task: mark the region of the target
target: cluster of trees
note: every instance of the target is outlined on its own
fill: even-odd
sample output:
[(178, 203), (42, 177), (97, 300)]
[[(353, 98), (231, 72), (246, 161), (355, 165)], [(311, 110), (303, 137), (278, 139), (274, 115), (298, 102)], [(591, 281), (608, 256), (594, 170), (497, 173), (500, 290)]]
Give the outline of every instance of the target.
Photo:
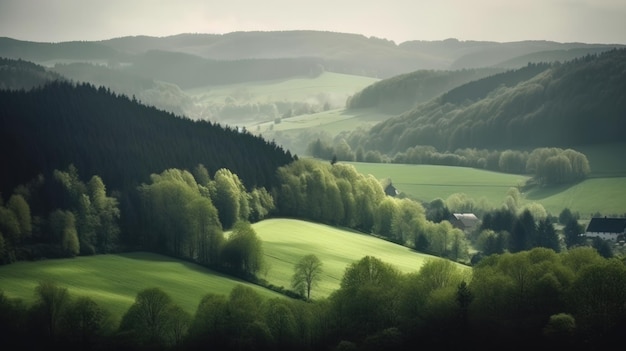
[(469, 271), (460, 268), (450, 261), (437, 259), (426, 263), (413, 273), (401, 273), (392, 265), (372, 256), (367, 256), (347, 266), (338, 289), (329, 296), (309, 302), (285, 298), (263, 298), (249, 287), (237, 286), (227, 295), (205, 294), (194, 311), (185, 311), (161, 288), (149, 287), (137, 293), (135, 301), (118, 321), (89, 297), (71, 297), (66, 288), (44, 281), (35, 290), (36, 301), (30, 307), (20, 299), (10, 299), (0, 292), (0, 332), (5, 342), (14, 341), (27, 347), (56, 346), (107, 349), (146, 350), (204, 349), (208, 346), (225, 350), (340, 350), (351, 349), (374, 350), (386, 349), (397, 350), (414, 349), (415, 345), (444, 348), (478, 345), (485, 348), (496, 348), (511, 344), (522, 347), (555, 346), (602, 348), (620, 342), (626, 322), (626, 266), (620, 260), (603, 258), (592, 248), (581, 247), (558, 253), (546, 247), (521, 252), (489, 255)]
[[(138, 210), (140, 221), (135, 239), (139, 239), (142, 249), (146, 249), (196, 262), (205, 266), (227, 269), (237, 274), (252, 277), (262, 268), (262, 244), (250, 224), (264, 218), (275, 209), (274, 198), (265, 188), (257, 188), (247, 191), (239, 177), (227, 169), (219, 169), (212, 177), (201, 163), (194, 170), (194, 174), (185, 170), (169, 169), (159, 174), (152, 174), (150, 183), (142, 184), (138, 189), (141, 204)], [(227, 236), (224, 231), (231, 231)]]
[(45, 189), (55, 200), (54, 206), (41, 204), (44, 179), (40, 177), (29, 183), (16, 188), (10, 197), (6, 207), (0, 207), (0, 262), (9, 263), (19, 260), (53, 257), (73, 257), (79, 255), (88, 255), (108, 253), (118, 251), (120, 229), (119, 225), (120, 213), (117, 199), (107, 194), (106, 187), (101, 178), (95, 175), (86, 183), (81, 180), (75, 167), (71, 164), (67, 171), (55, 170), (51, 184)]
[(319, 138), (308, 144), (307, 153), (313, 157), (330, 160), (335, 159), (339, 161), (378, 163), (424, 164), (469, 167), (509, 173), (533, 175), (535, 182), (544, 185), (552, 185), (572, 182), (581, 180), (587, 177), (591, 170), (587, 157), (582, 153), (571, 148), (545, 147), (536, 148), (529, 152), (509, 149), (501, 151), (497, 150), (475, 149), (470, 148), (458, 149), (453, 152), (441, 152), (432, 146), (420, 145), (409, 147), (406, 151), (400, 152), (391, 157), (372, 150), (365, 152), (362, 147), (354, 151), (347, 140), (341, 136), (332, 141)]
[[(138, 220), (135, 232), (121, 236), (120, 219), (122, 214), (117, 198), (109, 195), (101, 178), (95, 174), (86, 184), (81, 180), (76, 167), (72, 165), (65, 171), (55, 170), (52, 184), (44, 188), (42, 179), (37, 183), (18, 187), (5, 206), (0, 206), (0, 262), (9, 263), (19, 260), (101, 254), (136, 249), (154, 251), (251, 278), (262, 268), (263, 257), (262, 244), (249, 223), (262, 219), (275, 209), (273, 197), (265, 188), (257, 188), (247, 191), (238, 176), (226, 169), (220, 169), (211, 177), (205, 167), (200, 164), (194, 170), (195, 176), (186, 170), (170, 169), (151, 176), (151, 182), (143, 184), (137, 188), (132, 196), (138, 199), (134, 215)], [(55, 199), (54, 208), (47, 212), (40, 212), (49, 207), (38, 204), (43, 199), (39, 196), (42, 191), (49, 191)], [(28, 201), (32, 202), (33, 213)]]
[(468, 242), (463, 233), (446, 221), (435, 223), (427, 219), (425, 210), (421, 203), (407, 198), (390, 197), (385, 194), (380, 181), (369, 175), (359, 174), (352, 165), (339, 163), (332, 164), (322, 163), (312, 159), (300, 159), (278, 169), (278, 176), (281, 185), (276, 190), (276, 202), (279, 215), (310, 219), (317, 222), (353, 228), (366, 233), (372, 233), (388, 240), (426, 252), (456, 260), (468, 260)]
[[(557, 253), (581, 246), (592, 246), (602, 257), (609, 258), (614, 256), (611, 244), (606, 241), (595, 237), (589, 244), (583, 234), (586, 228), (579, 222), (580, 214), (571, 212), (568, 208), (563, 209), (557, 218), (548, 215), (542, 208), (534, 207), (526, 207), (515, 211), (511, 208), (503, 207), (498, 209), (494, 209), (484, 214), (480, 226), (469, 236), (473, 245), (480, 253), (472, 259), (477, 262), (484, 257), (494, 254), (512, 253), (530, 250), (539, 247), (549, 248)], [(555, 228), (556, 221), (562, 226), (562, 236), (557, 232)]]

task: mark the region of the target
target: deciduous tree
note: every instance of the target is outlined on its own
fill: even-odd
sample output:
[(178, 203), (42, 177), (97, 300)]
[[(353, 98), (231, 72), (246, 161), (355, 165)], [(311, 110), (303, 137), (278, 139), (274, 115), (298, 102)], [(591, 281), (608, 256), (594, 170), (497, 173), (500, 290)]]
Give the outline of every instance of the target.
[(292, 287), (298, 292), (305, 295), (306, 299), (310, 300), (311, 291), (314, 285), (321, 280), (322, 268), (323, 264), (315, 254), (309, 254), (301, 258), (296, 264), (294, 268), (294, 273), (292, 277)]

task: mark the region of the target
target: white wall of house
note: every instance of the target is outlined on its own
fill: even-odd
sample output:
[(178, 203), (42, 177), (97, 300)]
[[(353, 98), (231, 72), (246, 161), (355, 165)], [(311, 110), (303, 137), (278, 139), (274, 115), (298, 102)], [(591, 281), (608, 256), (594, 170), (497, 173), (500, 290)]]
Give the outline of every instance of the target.
[(587, 232), (586, 231), (585, 236), (590, 237), (598, 237), (605, 240), (609, 240), (616, 241), (617, 238), (619, 234), (617, 233), (597, 232)]

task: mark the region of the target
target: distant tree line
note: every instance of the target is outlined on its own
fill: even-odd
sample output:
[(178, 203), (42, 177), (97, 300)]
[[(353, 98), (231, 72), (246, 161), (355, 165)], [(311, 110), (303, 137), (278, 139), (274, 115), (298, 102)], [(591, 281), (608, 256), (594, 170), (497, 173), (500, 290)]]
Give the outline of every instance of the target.
[(610, 347), (621, 340), (626, 321), (626, 266), (620, 260), (602, 258), (593, 248), (580, 247), (558, 253), (546, 247), (515, 253), (494, 254), (485, 258), (467, 273), (449, 261), (436, 259), (427, 262), (413, 273), (400, 273), (396, 267), (373, 256), (366, 256), (348, 265), (337, 289), (327, 297), (308, 302), (285, 298), (264, 298), (249, 287), (238, 285), (227, 295), (208, 293), (201, 298), (195, 311), (185, 311), (161, 287), (147, 287), (137, 293), (134, 301), (119, 320), (90, 297), (70, 294), (66, 288), (51, 281), (41, 282), (35, 289), (35, 302), (28, 305), (20, 298), (9, 298), (0, 290), (0, 335), (5, 343), (32, 349), (48, 347), (112, 350), (201, 350), (208, 346), (222, 350), (339, 350), (348, 349), (371, 350), (412, 350), (417, 345), (447, 349), (476, 346), (491, 350), (508, 344), (518, 347), (559, 347), (592, 349)]
[(335, 142), (323, 141), (319, 138), (309, 144), (307, 153), (315, 157), (328, 160), (335, 159), (339, 161), (379, 163), (422, 164), (468, 167), (517, 174), (529, 174), (533, 176), (535, 182), (542, 185), (554, 185), (575, 182), (585, 179), (591, 171), (590, 165), (586, 155), (571, 148), (565, 149), (554, 147), (543, 147), (534, 149), (530, 152), (509, 149), (501, 151), (495, 150), (458, 149), (453, 152), (439, 152), (435, 147), (418, 145), (396, 154), (392, 157), (383, 156), (377, 151), (370, 151), (366, 152), (361, 148), (354, 151), (345, 139), (339, 138)]
[(42, 66), (20, 59), (14, 60), (0, 57), (0, 90), (28, 90), (35, 87), (44, 85), (50, 81), (63, 80), (62, 76), (57, 73), (48, 71)]

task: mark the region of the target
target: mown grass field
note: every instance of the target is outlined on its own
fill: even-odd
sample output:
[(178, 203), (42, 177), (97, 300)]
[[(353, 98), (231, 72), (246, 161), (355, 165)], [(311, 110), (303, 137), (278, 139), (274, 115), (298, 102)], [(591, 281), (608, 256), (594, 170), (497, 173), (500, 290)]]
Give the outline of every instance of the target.
[(35, 288), (40, 281), (51, 280), (61, 287), (67, 288), (71, 296), (88, 296), (110, 312), (118, 321), (133, 303), (138, 292), (146, 288), (159, 287), (187, 312), (194, 314), (202, 297), (208, 293), (227, 294), (238, 284), (249, 286), (265, 297), (280, 297), (284, 296), (270, 290), (209, 270), (197, 265), (155, 254), (139, 252), (116, 255), (102, 255), (64, 259), (55, 259), (32, 262), (19, 262), (8, 265), (0, 266), (0, 289), (10, 298), (21, 298), (27, 305), (34, 301)]
[[(265, 258), (269, 270), (259, 276), (272, 284), (290, 289), (291, 283), (291, 278), (294, 272), (294, 266), (300, 258), (308, 254), (314, 254), (323, 262), (323, 274), (318, 286), (311, 291), (312, 299), (329, 296), (334, 290), (338, 289), (346, 268), (351, 264), (368, 255), (376, 257), (381, 260), (394, 266), (404, 273), (417, 272), (423, 264), (429, 260), (441, 258), (419, 253), (405, 247), (368, 235), (340, 229), (335, 227), (294, 219), (282, 219), (269, 219), (253, 224), (253, 228), (263, 243)], [(459, 265), (463, 269), (470, 269), (465, 266)]]

